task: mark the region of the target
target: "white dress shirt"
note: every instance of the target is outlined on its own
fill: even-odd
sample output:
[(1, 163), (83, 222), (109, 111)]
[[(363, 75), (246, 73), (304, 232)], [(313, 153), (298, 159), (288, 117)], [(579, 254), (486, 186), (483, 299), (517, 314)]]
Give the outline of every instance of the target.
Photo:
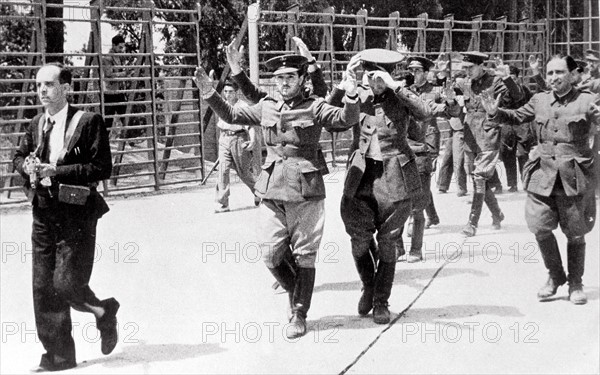
[(50, 132), (49, 145), (49, 163), (55, 165), (61, 152), (64, 147), (64, 143), (65, 131), (67, 116), (68, 108), (68, 103), (57, 113), (52, 116), (46, 111), (45, 118), (46, 116), (46, 122), (50, 120), (55, 122), (52, 131)]

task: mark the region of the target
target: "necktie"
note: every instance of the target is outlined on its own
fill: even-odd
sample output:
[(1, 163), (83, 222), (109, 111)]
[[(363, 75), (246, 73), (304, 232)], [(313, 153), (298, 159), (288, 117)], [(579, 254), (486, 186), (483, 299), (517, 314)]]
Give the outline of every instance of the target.
[(41, 150), (40, 155), (41, 162), (48, 163), (49, 159), (49, 143), (50, 133), (52, 130), (55, 123), (56, 122), (49, 118), (48, 117), (45, 127), (43, 131), (43, 137)]

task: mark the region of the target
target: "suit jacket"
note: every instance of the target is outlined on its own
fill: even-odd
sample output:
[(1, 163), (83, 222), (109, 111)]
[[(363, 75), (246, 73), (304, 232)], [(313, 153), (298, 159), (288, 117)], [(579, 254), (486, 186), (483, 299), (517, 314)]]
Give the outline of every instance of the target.
[[(46, 207), (57, 204), (58, 184), (64, 184), (84, 186), (91, 186), (92, 190), (85, 207), (89, 210), (95, 212), (99, 217), (108, 211), (108, 207), (100, 195), (96, 192), (95, 186), (99, 181), (109, 178), (112, 170), (112, 162), (108, 134), (104, 127), (104, 121), (99, 114), (85, 112), (79, 121), (68, 146), (64, 158), (59, 159), (56, 168), (56, 176), (52, 177), (52, 185), (49, 189), (38, 184), (32, 193), (33, 197), (32, 205), (42, 207)], [(39, 135), (39, 127), (40, 119), (44, 114), (36, 115), (26, 128), (24, 138), (14, 156), (13, 163), (16, 169), (26, 180), (25, 189), (30, 189), (29, 177), (23, 170), (23, 163), (25, 158), (35, 151), (40, 142)], [(69, 105), (66, 122), (65, 133), (73, 116), (77, 112), (77, 108)]]

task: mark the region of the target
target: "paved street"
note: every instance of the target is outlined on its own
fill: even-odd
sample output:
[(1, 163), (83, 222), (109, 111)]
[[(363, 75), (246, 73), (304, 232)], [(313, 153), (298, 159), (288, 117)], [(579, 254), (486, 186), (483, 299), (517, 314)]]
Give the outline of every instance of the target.
[[(468, 217), (468, 197), (458, 198), (452, 190), (444, 195), (433, 193), (442, 223), (425, 232), (425, 261), (416, 264), (398, 263), (390, 304), (394, 320), (388, 325), (373, 324), (371, 316), (360, 318), (356, 311), (361, 285), (352, 260), (349, 241), (338, 213), (344, 175), (342, 169), (327, 176), (326, 225), (317, 265), (316, 287), (309, 315), (309, 333), (298, 341), (285, 339), (287, 296), (271, 289), (273, 279), (261, 261), (256, 228), (258, 210), (254, 208), (251, 193), (239, 182), (232, 187), (231, 213), (213, 214), (214, 183), (202, 188), (156, 195), (108, 199), (111, 210), (98, 224), (97, 255), (91, 286), (100, 299), (113, 296), (120, 301), (119, 321), (120, 341), (113, 354), (103, 356), (92, 315), (72, 312), (79, 367), (64, 373), (151, 373), (269, 373), (276, 374), (341, 373), (460, 373), (483, 374), (514, 373), (599, 373), (599, 225), (587, 237), (587, 255), (584, 282), (589, 301), (585, 306), (574, 306), (567, 300), (567, 286), (561, 287), (553, 301), (538, 303), (536, 293), (547, 277), (537, 246), (524, 221), (525, 192), (497, 195), (506, 217), (502, 231), (491, 230), (491, 214), (484, 208), (477, 236), (466, 240), (458, 234)], [(1, 373), (25, 373), (38, 362), (43, 349), (36, 336), (31, 293), (31, 211), (27, 209), (1, 209), (0, 224), (2, 247), (1, 278), (1, 308), (2, 333), (0, 369)], [(558, 232), (558, 239), (566, 265), (565, 238)]]

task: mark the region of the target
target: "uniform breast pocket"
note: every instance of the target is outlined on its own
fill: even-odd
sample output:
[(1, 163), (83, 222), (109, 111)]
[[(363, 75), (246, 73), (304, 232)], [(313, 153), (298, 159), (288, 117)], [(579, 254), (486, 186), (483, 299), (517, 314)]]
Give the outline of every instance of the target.
[(547, 117), (540, 116), (536, 116), (534, 124), (535, 128), (536, 134), (539, 137), (543, 137), (542, 139), (546, 138), (545, 137), (544, 131), (549, 120)]

